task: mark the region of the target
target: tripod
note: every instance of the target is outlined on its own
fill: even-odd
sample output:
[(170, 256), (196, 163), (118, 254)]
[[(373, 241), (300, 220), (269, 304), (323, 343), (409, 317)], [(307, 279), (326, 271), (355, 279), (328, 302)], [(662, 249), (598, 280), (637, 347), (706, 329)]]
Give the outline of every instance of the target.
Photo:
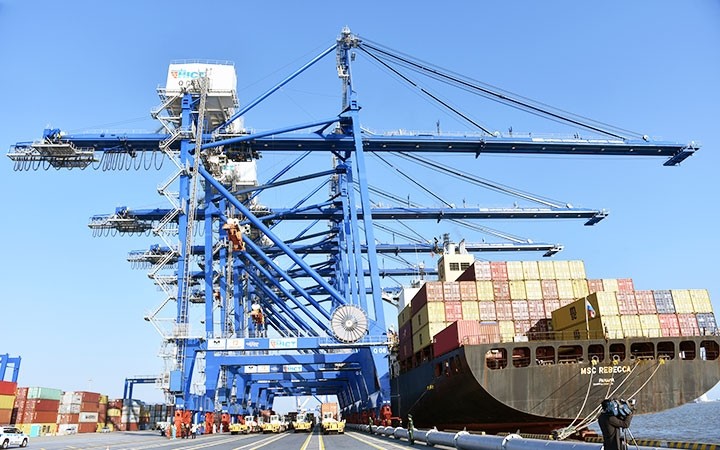
[(635, 438), (629, 428), (622, 428), (622, 433), (623, 449), (627, 449), (628, 448), (628, 444), (627, 435), (629, 434), (631, 439), (634, 444), (636, 450), (639, 450), (639, 447)]

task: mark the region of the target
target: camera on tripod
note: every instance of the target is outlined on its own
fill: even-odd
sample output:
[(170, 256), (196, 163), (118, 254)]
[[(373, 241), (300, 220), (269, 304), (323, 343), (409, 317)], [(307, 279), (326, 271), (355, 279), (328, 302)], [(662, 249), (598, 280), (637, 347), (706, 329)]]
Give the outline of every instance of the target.
[(633, 414), (636, 404), (636, 399), (632, 398), (627, 401), (623, 399), (618, 400), (614, 399), (610, 400), (605, 400), (602, 405), (604, 410), (619, 418), (623, 420), (632, 414)]

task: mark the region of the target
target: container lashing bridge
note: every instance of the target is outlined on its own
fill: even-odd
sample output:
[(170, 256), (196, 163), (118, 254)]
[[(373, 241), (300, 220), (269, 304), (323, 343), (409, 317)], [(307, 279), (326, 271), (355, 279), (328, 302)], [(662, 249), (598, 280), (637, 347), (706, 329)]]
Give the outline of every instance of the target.
[[(173, 173), (158, 189), (170, 206), (151, 210), (125, 207), (89, 219), (94, 234), (153, 234), (164, 242), (130, 253), (128, 260), (135, 266), (149, 269), (148, 275), (166, 296), (145, 318), (162, 336), (165, 371), (160, 377), (128, 378), (129, 382), (159, 382), (175, 406), (192, 411), (250, 414), (270, 407), (279, 395), (310, 396), (336, 395), (344, 416), (350, 422), (388, 424), (392, 416), (390, 382), (395, 344), (383, 310), (385, 302), (396, 302), (396, 289), (383, 287), (382, 280), (437, 273), (434, 269), (415, 266), (404, 255), (442, 252), (441, 244), (406, 230), (413, 221), (448, 222), (499, 242), (463, 243), (467, 252), (534, 251), (550, 257), (562, 249), (561, 244), (539, 243), (475, 223), (485, 219), (575, 219), (591, 226), (607, 216), (604, 210), (579, 208), (510, 188), (431, 160), (428, 155), (495, 154), (650, 156), (664, 158), (664, 165), (676, 165), (699, 149), (696, 145), (654, 141), (647, 136), (582, 119), (417, 60), (356, 35), (346, 28), (331, 46), (243, 108), (237, 102), (235, 73), (232, 64), (190, 61), (171, 64), (166, 86), (158, 90), (162, 104), (150, 113), (162, 126), (162, 132), (142, 134), (67, 134), (58, 129), (45, 129), (41, 140), (14, 144), (8, 154), (18, 170), (91, 168), (153, 170), (173, 163)], [(360, 103), (353, 81), (352, 68), (358, 53), (476, 130), (460, 136), (401, 132), (377, 135), (361, 127)], [(242, 120), (254, 107), (333, 52), (342, 88), (341, 107), (323, 119), (261, 131), (245, 130)], [(415, 79), (423, 76), (481, 97), (582, 130), (569, 138), (551, 138), (491, 131)], [(439, 172), (477, 187), (508, 195), (532, 206), (497, 208), (460, 207), (442, 199), (433, 191), (390, 162), (390, 158)], [(443, 206), (427, 207), (380, 188), (385, 180), (373, 180), (372, 164), (384, 165), (435, 197)], [(275, 153), (300, 156), (260, 185), (256, 166), (262, 156)], [(308, 193), (287, 209), (263, 206), (259, 201), (261, 192), (286, 188)], [(332, 158), (332, 167), (320, 171), (317, 164), (299, 176), (289, 176), (317, 153)], [(396, 263), (394, 267), (381, 267), (379, 258)], [(393, 243), (381, 243), (380, 236), (392, 235)], [(387, 199), (389, 206), (372, 199)], [(396, 237), (409, 241), (395, 244)]]

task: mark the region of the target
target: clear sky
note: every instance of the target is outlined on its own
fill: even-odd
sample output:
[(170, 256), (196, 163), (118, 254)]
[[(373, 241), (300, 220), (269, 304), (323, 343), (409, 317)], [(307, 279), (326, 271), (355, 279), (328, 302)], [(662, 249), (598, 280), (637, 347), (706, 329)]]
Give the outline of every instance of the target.
[[(229, 1), (4, 1), (0, 0), (0, 87), (0, 148), (39, 137), (48, 124), (70, 132), (108, 130), (155, 131), (149, 112), (159, 104), (155, 88), (165, 83), (168, 62), (178, 59), (211, 59), (235, 62), (240, 102), (245, 104), (334, 42), (343, 26), (364, 37), (467, 76), (579, 114), (662, 139), (703, 144), (701, 150), (679, 167), (663, 167), (661, 159), (482, 157), (475, 162), (478, 175), (580, 206), (610, 210), (610, 217), (594, 227), (562, 223), (485, 224), (541, 241), (562, 243), (566, 248), (557, 258), (584, 260), (589, 278), (633, 278), (637, 289), (708, 288), (716, 311), (720, 311), (718, 175), (720, 139), (717, 126), (720, 101), (720, 4), (716, 1), (481, 1), (367, 1), (363, 2)], [(15, 172), (9, 158), (0, 159), (0, 188), (7, 202), (0, 225), (6, 252), (2, 268), (0, 353), (22, 356), (20, 385), (96, 391), (121, 398), (125, 376), (156, 375), (161, 371), (159, 335), (142, 317), (163, 299), (143, 270), (131, 270), (126, 254), (158, 240), (134, 237), (94, 238), (87, 225), (92, 214), (111, 213), (120, 204), (139, 209), (169, 206), (155, 190), (168, 174), (154, 171), (125, 172), (81, 171)], [(380, 71), (368, 69), (355, 74), (364, 127), (374, 130), (434, 130), (439, 119), (443, 130), (464, 130), (463, 125), (425, 104)], [(248, 127), (266, 129), (336, 115), (340, 89), (332, 56), (297, 87), (289, 86), (244, 119)], [(493, 104), (471, 106), (471, 115), (494, 129), (554, 133), (558, 124), (527, 119)], [(151, 388), (136, 388), (136, 394), (150, 402), (161, 399)], [(463, 201), (464, 194), (455, 193), (455, 202)]]

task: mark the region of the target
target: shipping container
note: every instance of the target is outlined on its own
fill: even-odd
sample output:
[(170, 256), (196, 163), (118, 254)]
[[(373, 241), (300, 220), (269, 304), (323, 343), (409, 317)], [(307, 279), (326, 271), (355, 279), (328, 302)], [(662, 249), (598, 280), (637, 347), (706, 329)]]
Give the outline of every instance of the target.
[(543, 302), (545, 310), (545, 317), (547, 318), (551, 318), (552, 316), (552, 312), (560, 308), (561, 307), (559, 299), (545, 299), (547, 300), (543, 300)]
[(494, 290), (492, 281), (477, 281), (476, 283), (477, 299), (483, 301), (487, 300), (488, 301), (494, 301), (495, 299), (494, 294)]
[(458, 348), (462, 345), (465, 338), (469, 336), (476, 336), (480, 335), (480, 325), (478, 321), (472, 320), (460, 320), (449, 325), (449, 326), (435, 335), (433, 344), (434, 348), (433, 352), (436, 357)]
[(443, 285), (443, 300), (446, 302), (458, 302), (461, 300), (460, 291), (460, 287), (459, 282), (455, 281), (446, 281), (442, 283)]
[(15, 397), (17, 394), (17, 383), (9, 381), (6, 381), (0, 380), (0, 395), (7, 395)]
[(657, 312), (660, 314), (674, 314), (676, 313), (671, 292), (668, 290), (654, 290), (653, 295)]
[(497, 321), (496, 306), (495, 302), (491, 301), (478, 301), (478, 308), (481, 321)]
[(463, 320), (463, 315), (462, 302), (459, 301), (455, 302), (444, 302), (445, 310), (444, 308), (445, 314), (445, 321), (450, 323), (459, 320)]
[(658, 314), (658, 319), (660, 324), (661, 334), (664, 337), (675, 337), (680, 336), (680, 329), (678, 319), (676, 313), (671, 313), (669, 314)]
[(515, 326), (513, 320), (501, 320), (496, 323), (498, 323), (499, 331), (502, 342), (510, 342), (514, 340), (515, 332)]
[(577, 299), (574, 294), (572, 281), (568, 279), (556, 279), (557, 286), (558, 298), (563, 299)]
[(541, 283), (542, 298), (545, 300), (554, 299), (559, 299), (557, 285), (557, 283), (555, 279), (550, 280), (544, 279)]
[(58, 389), (49, 388), (43, 387), (30, 387), (28, 391), (27, 398), (30, 399), (43, 399), (60, 400), (62, 396), (62, 390)]
[(531, 320), (514, 320), (515, 340), (518, 340), (517, 337), (522, 336), (526, 337), (530, 329), (531, 325)]
[(496, 316), (498, 321), (513, 321), (512, 308), (512, 304), (510, 300), (499, 300), (495, 302), (495, 306)]
[(694, 312), (692, 301), (689, 290), (685, 289), (676, 289), (671, 291), (673, 301), (675, 308), (675, 312), (679, 314), (689, 314)]
[(553, 261), (548, 260), (537, 261), (538, 265), (540, 279), (556, 279), (555, 274)]
[[(616, 296), (619, 313), (622, 315), (637, 315), (639, 312), (636, 303), (635, 296), (633, 292), (621, 291), (617, 291)], [(636, 334), (631, 336), (637, 336)]]
[(541, 284), (541, 280), (525, 280), (525, 288), (528, 300), (542, 300), (543, 298)]
[(511, 300), (526, 300), (527, 296), (525, 284), (525, 281), (521, 280), (512, 280), (514, 281), (509, 281), (509, 285), (510, 297)]
[(422, 327), (413, 334), (413, 353), (417, 352), (431, 345), (432, 345), (433, 337), (439, 332), (446, 328), (447, 323), (430, 323)]
[(494, 298), (496, 301), (501, 300), (510, 300), (510, 294), (509, 281), (495, 280), (492, 281), (493, 285)]
[(523, 320), (529, 320), (530, 318), (529, 312), (528, 301), (526, 300), (511, 300), (512, 308), (512, 319), (516, 321)]
[(587, 279), (588, 288), (589, 294), (591, 294), (595, 292), (599, 292), (604, 290), (603, 287), (603, 281), (600, 279)]
[(523, 261), (522, 263), (523, 271), (523, 275), (525, 280), (540, 280), (540, 275), (537, 261)]
[(709, 296), (709, 292), (705, 289), (690, 289), (689, 292), (694, 312), (697, 313), (712, 313), (713, 311), (711, 301)]
[(471, 281), (459, 281), (460, 291), (460, 297), (461, 301), (470, 301), (474, 302), (478, 300), (478, 297), (476, 285), (477, 282)]
[(624, 337), (643, 337), (644, 335), (640, 321), (640, 317), (636, 314), (625, 314), (621, 313), (620, 319)]
[(12, 410), (15, 400), (15, 395), (10, 395), (0, 394), (0, 410)]
[(429, 302), (424, 305), (417, 313), (413, 315), (411, 322), (412, 322), (413, 329), (417, 330), (429, 322), (445, 322), (445, 304), (441, 302)]
[(537, 321), (546, 317), (544, 301), (540, 300), (528, 300), (528, 305), (529, 319), (532, 321)]
[(506, 261), (507, 272), (507, 276), (510, 281), (524, 280), (524, 273), (522, 263), (521, 261)]
[(587, 280), (583, 278), (575, 278), (571, 280), (572, 284), (573, 296), (575, 298), (580, 298), (588, 296), (590, 293), (588, 286)]
[(640, 290), (634, 292), (638, 313), (642, 315), (645, 314), (655, 314), (658, 312), (656, 306), (654, 298), (653, 292), (649, 290)]
[(492, 279), (493, 281), (498, 280), (503, 281), (507, 281), (508, 277), (507, 266), (505, 261), (494, 261), (490, 263), (490, 267)]
[(571, 274), (570, 270), (569, 261), (563, 260), (554, 260), (553, 263), (554, 274), (556, 279), (569, 280), (571, 279)]
[(488, 281), (492, 279), (490, 265), (490, 263), (486, 261), (475, 261), (474, 263), (459, 276), (458, 275), (457, 281)]
[(427, 281), (423, 285), (416, 295), (411, 299), (411, 314), (414, 316), (425, 304), (435, 302), (442, 302), (444, 298), (443, 295), (444, 288), (442, 282), (434, 281)]
[(632, 292), (635, 290), (633, 280), (630, 278), (621, 278), (617, 279), (617, 291), (620, 292)]
[(400, 327), (408, 322), (412, 319), (411, 305), (409, 303), (408, 305), (401, 309), (401, 310), (398, 316), (398, 326)]
[(615, 292), (619, 291), (618, 280), (613, 278), (609, 278), (607, 279), (602, 279), (603, 290), (607, 292)]
[(699, 329), (697, 319), (695, 314), (689, 313), (679, 313), (677, 314), (680, 331), (681, 336), (695, 336), (699, 335)]
[(714, 314), (715, 313), (709, 312), (711, 313), (697, 313), (696, 318), (698, 323), (698, 327), (701, 335), (706, 335), (717, 334), (718, 328)]
[(597, 292), (587, 297), (590, 301), (590, 302), (594, 307), (596, 304), (591, 300), (596, 298), (597, 305), (599, 309), (597, 312), (601, 315), (609, 315), (616, 316), (620, 314), (617, 303), (616, 294), (615, 292)]
[(463, 319), (468, 320), (472, 320), (479, 321), (480, 317), (478, 303), (477, 301), (462, 301), (462, 315)]
[(579, 279), (586, 280), (586, 272), (584, 262), (581, 260), (570, 260), (569, 263), (570, 273), (572, 279)]
[(658, 314), (639, 314), (640, 322), (644, 337), (661, 337), (661, 326), (659, 320)]
[(12, 409), (0, 409), (0, 423), (5, 424), (9, 424), (14, 422), (16, 422), (12, 420)]

